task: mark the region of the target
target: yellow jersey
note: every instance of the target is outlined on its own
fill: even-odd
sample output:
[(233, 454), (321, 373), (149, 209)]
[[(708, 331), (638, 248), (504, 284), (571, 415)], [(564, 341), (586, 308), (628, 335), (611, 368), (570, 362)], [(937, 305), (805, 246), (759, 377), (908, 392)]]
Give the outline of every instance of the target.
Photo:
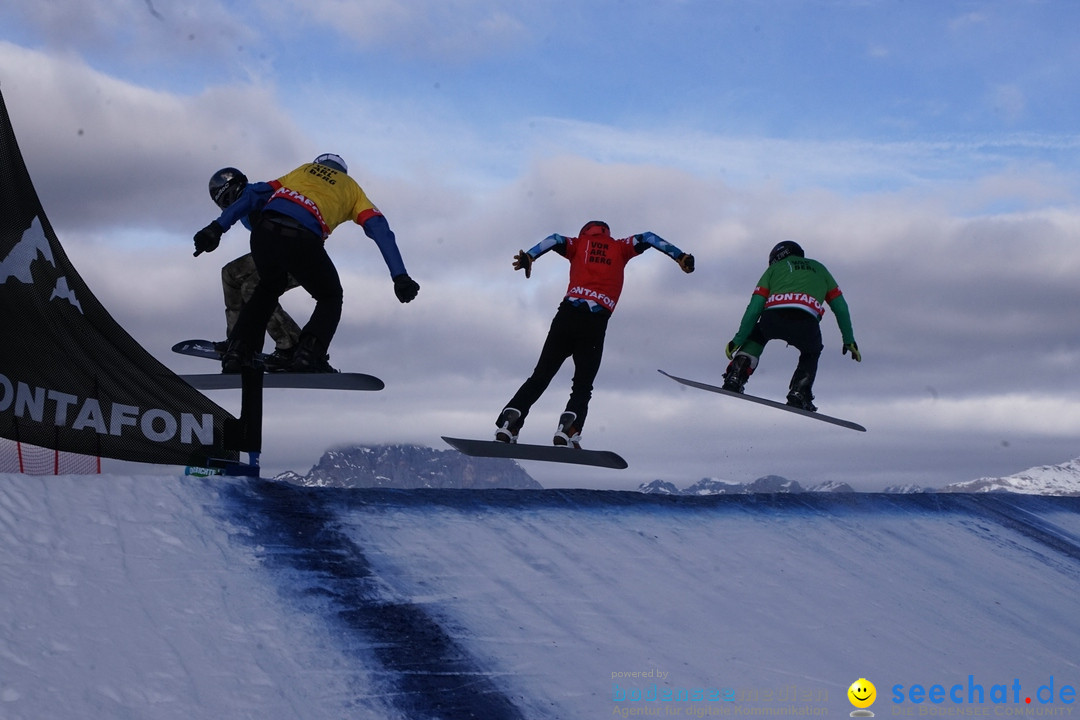
[(347, 174), (323, 165), (308, 163), (269, 183), (274, 192), (264, 209), (285, 214), (307, 224), (309, 219), (301, 209), (317, 223), (324, 239), (339, 225), (350, 220), (362, 226), (369, 218), (383, 214), (373, 204), (359, 185)]

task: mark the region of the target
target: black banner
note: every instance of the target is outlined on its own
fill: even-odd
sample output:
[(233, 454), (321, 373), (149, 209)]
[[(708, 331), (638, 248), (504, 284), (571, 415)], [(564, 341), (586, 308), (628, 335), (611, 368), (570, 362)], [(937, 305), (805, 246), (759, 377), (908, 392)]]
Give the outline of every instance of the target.
[(64, 451), (130, 461), (172, 465), (205, 465), (209, 457), (237, 461), (238, 453), (222, 448), (223, 426), (231, 415), (197, 391), (149, 354), (114, 320), (86, 286), (67, 257), (45, 215), (21, 155), (4, 101), (0, 94), (0, 306), (3, 315), (0, 342), (0, 437)]

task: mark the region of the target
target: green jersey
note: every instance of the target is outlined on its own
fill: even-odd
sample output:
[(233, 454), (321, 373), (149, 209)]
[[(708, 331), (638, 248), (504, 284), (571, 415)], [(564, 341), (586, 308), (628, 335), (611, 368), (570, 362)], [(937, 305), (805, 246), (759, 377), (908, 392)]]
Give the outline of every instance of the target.
[(732, 342), (739, 347), (745, 343), (759, 316), (764, 310), (794, 308), (808, 312), (820, 320), (824, 314), (826, 303), (834, 311), (845, 344), (854, 342), (849, 309), (841, 291), (828, 269), (820, 261), (791, 255), (770, 265), (759, 280), (742, 319), (739, 330)]

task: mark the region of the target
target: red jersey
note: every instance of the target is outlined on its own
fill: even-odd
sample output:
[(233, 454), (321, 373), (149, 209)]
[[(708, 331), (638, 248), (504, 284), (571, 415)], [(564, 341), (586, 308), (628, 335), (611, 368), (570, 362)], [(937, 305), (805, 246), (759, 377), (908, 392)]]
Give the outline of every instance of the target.
[(613, 313), (621, 294), (624, 281), (624, 268), (628, 262), (649, 247), (654, 247), (674, 258), (682, 254), (678, 248), (650, 232), (617, 239), (611, 237), (607, 226), (599, 223), (588, 223), (579, 237), (569, 237), (553, 234), (529, 250), (528, 254), (535, 259), (549, 250), (554, 250), (570, 261), (569, 283), (565, 297), (570, 300), (584, 301)]

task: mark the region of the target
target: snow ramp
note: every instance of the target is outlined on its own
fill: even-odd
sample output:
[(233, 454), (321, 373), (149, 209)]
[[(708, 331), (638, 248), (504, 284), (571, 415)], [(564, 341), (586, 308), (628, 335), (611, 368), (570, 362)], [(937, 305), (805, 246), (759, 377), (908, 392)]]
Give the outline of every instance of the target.
[(0, 718), (538, 718), (772, 716), (849, 716), (848, 686), (863, 677), (877, 685), (875, 715), (1069, 715), (1080, 683), (1080, 499), (1009, 495), (913, 495), (823, 494), (673, 497), (604, 491), (408, 491), (305, 488), (263, 480), (142, 477), (0, 477)]

